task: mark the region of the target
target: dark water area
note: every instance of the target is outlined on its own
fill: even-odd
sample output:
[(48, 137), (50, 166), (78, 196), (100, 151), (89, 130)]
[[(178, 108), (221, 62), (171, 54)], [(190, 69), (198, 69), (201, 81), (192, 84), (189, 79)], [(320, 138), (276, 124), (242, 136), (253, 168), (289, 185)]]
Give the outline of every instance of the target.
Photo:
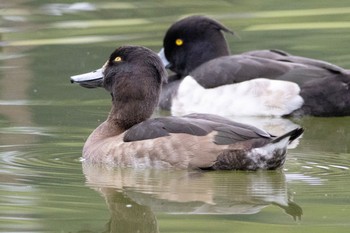
[[(70, 0), (50, 1), (11, 0), (0, 1), (0, 232), (254, 232), (349, 232), (350, 224), (350, 117), (321, 118), (307, 117), (296, 119), (254, 118), (232, 118), (239, 121), (256, 124), (274, 133), (280, 133), (298, 125), (305, 128), (305, 133), (296, 146), (288, 151), (288, 158), (282, 171), (236, 172), (213, 172), (201, 173), (193, 171), (117, 169), (84, 165), (81, 161), (81, 152), (84, 141), (93, 129), (106, 118), (110, 107), (110, 96), (101, 89), (88, 90), (69, 83), (69, 76), (99, 68), (103, 64), (111, 51), (118, 46), (127, 44), (142, 45), (158, 52), (162, 46), (163, 35), (168, 27), (181, 17), (192, 14), (203, 14), (215, 18), (236, 32), (237, 36), (226, 36), (233, 54), (250, 50), (272, 48), (285, 50), (293, 54), (324, 60), (350, 69), (350, 56), (348, 44), (350, 40), (350, 1), (286, 1), (278, 0), (256, 1), (97, 1), (78, 2)], [(170, 113), (157, 111), (154, 116), (165, 115)]]

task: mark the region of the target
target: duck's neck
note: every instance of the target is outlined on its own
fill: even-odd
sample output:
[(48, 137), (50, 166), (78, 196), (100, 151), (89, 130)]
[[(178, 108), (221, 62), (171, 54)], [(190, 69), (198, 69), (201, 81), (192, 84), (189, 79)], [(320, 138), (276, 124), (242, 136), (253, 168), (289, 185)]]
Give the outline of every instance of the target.
[(220, 57), (230, 55), (230, 51), (226, 40), (222, 34), (221, 33), (215, 42), (211, 43), (208, 47), (210, 56), (209, 57), (207, 60), (209, 60)]
[(106, 121), (105, 121), (96, 128), (91, 134), (87, 141), (93, 141), (93, 143), (97, 143), (96, 142), (104, 139), (122, 134), (122, 133), (126, 130), (122, 128), (117, 126), (113, 123), (107, 119)]
[(121, 115), (122, 111), (118, 111), (118, 109), (113, 105), (111, 110), (106, 121), (101, 124), (91, 133), (86, 142), (83, 149), (84, 153), (88, 153), (94, 150), (95, 147), (100, 147), (100, 143), (102, 143), (107, 139), (120, 135), (135, 124), (139, 123), (140, 121), (135, 122), (135, 114), (126, 115), (126, 113), (122, 114)]
[(111, 122), (107, 120), (106, 120), (95, 129), (90, 135), (86, 141), (83, 150), (83, 156), (85, 157), (89, 157), (95, 153), (96, 149), (101, 148), (101, 143), (103, 143), (106, 139), (122, 134), (125, 130), (119, 127), (117, 127)]
[[(161, 82), (154, 87), (148, 83), (142, 83), (142, 81), (146, 79), (140, 79), (141, 84), (135, 86), (131, 89), (120, 87), (112, 93), (112, 107), (106, 121), (104, 122), (94, 130), (87, 140), (84, 147), (84, 153), (88, 154), (108, 139), (120, 135), (133, 126), (148, 119), (152, 114), (158, 102), (160, 88)], [(151, 87), (147, 87), (148, 84)]]
[(117, 128), (124, 131), (141, 122), (147, 119), (152, 115), (153, 111), (156, 106), (153, 102), (154, 101), (148, 102), (146, 98), (142, 98), (138, 100), (133, 100), (119, 101), (113, 100), (113, 105), (109, 114), (107, 121), (112, 127)]

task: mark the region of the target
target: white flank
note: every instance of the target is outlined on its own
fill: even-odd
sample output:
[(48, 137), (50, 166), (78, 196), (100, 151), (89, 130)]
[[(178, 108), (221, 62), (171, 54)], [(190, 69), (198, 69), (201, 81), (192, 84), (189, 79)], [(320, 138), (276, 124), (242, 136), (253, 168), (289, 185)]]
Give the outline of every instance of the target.
[(235, 84), (226, 85), (210, 89), (206, 89), (199, 85), (191, 76), (186, 76), (180, 85), (176, 97), (173, 99), (171, 111), (173, 115), (180, 115), (192, 113), (208, 113), (226, 116), (281, 116), (289, 113), (301, 107), (304, 101), (300, 95), (300, 89), (298, 85), (294, 83), (286, 81), (263, 79), (264, 78), (255, 79)]

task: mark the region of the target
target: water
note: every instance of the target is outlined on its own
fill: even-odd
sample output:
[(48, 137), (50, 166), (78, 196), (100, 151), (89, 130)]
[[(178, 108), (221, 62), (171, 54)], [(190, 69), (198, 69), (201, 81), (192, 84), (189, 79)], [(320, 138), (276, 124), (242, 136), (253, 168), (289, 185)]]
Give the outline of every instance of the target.
[[(237, 53), (254, 49), (278, 48), (300, 55), (326, 60), (350, 69), (350, 57), (348, 48), (350, 21), (350, 4), (346, 1), (317, 1), (309, 0), (300, 2), (276, 0), (260, 1), (124, 1), (92, 1), (88, 3), (69, 1), (29, 1), (13, 0), (0, 3), (0, 232), (254, 232), (348, 232), (350, 211), (350, 183), (349, 179), (350, 159), (350, 118), (318, 118), (308, 117), (294, 120), (262, 119), (235, 119), (255, 123), (275, 133), (279, 133), (297, 125), (303, 126), (306, 131), (296, 148), (289, 150), (288, 157), (283, 171), (239, 172), (217, 172), (203, 173), (183, 171), (136, 170), (85, 166), (80, 161), (82, 145), (89, 133), (105, 118), (110, 106), (109, 96), (102, 90), (88, 90), (69, 83), (69, 76), (92, 70), (101, 66), (115, 47), (125, 44), (144, 45), (156, 51), (160, 49), (164, 32), (172, 22), (185, 15), (197, 13), (213, 16), (238, 33), (236, 37), (227, 36), (232, 51)], [(167, 115), (158, 111), (155, 115)]]

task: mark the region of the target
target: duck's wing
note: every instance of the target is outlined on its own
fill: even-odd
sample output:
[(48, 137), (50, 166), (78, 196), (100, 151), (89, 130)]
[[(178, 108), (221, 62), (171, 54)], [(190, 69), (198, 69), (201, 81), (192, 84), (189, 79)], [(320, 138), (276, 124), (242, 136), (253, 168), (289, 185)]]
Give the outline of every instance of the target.
[(258, 78), (263, 78), (290, 81), (300, 84), (316, 79), (337, 75), (338, 74), (344, 72), (344, 69), (328, 63), (321, 61), (300, 57), (290, 55), (281, 53), (274, 53), (262, 52), (257, 54), (245, 54), (221, 57), (211, 60), (201, 65), (190, 74), (199, 84), (206, 88), (212, 88), (224, 85), (236, 83)]
[(127, 142), (137, 141), (169, 136), (172, 134), (187, 134), (197, 136), (204, 136), (216, 131), (213, 137), (213, 143), (220, 145), (226, 145), (248, 140), (253, 139), (258, 139), (262, 138), (267, 139), (271, 139), (273, 136), (264, 131), (251, 126), (235, 122), (222, 117), (206, 114), (193, 114), (182, 117), (167, 117), (150, 119), (134, 126), (127, 131), (124, 136), (124, 141)]
[(292, 56), (292, 55), (285, 51), (276, 49), (273, 49), (269, 50), (254, 50), (242, 53), (242, 55), (247, 55), (251, 56), (264, 58), (276, 60), (281, 60), (287, 57)]
[(273, 49), (271, 50), (258, 50), (246, 52), (241, 55), (248, 55), (250, 56), (263, 58), (270, 59), (277, 61), (282, 61), (294, 63), (307, 65), (313, 67), (323, 69), (328, 71), (331, 73), (337, 74), (344, 73), (344, 69), (338, 66), (328, 62), (320, 60), (305, 57), (297, 56), (288, 53), (282, 50)]

